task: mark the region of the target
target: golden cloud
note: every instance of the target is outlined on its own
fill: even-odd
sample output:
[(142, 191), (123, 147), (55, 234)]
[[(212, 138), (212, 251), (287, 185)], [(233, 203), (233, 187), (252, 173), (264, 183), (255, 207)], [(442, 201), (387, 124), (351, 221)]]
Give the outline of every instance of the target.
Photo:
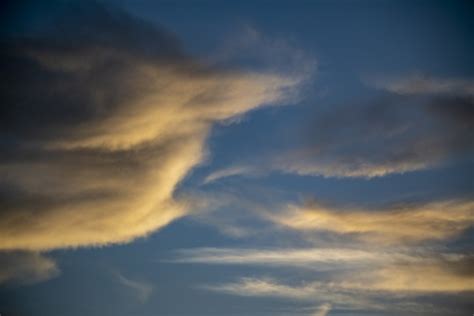
[(457, 236), (474, 224), (474, 201), (452, 201), (434, 202), (418, 205), (403, 205), (379, 211), (373, 211), (357, 209), (349, 209), (343, 210), (331, 208), (316, 204), (306, 207), (290, 206), (287, 211), (276, 214), (269, 214), (267, 218), (280, 225), (302, 231), (328, 231), (340, 234), (356, 234), (361, 238), (368, 241), (391, 243), (416, 242), (427, 240), (443, 240)]
[[(206, 158), (205, 142), (213, 123), (230, 119), (263, 105), (281, 101), (289, 90), (298, 84), (299, 79), (273, 73), (257, 73), (216, 69), (201, 65), (175, 51), (167, 36), (160, 31), (152, 31), (146, 24), (150, 42), (136, 43), (137, 35), (127, 40), (107, 29), (108, 39), (104, 41), (99, 30), (82, 41), (72, 43), (62, 38), (18, 41), (4, 48), (2, 61), (15, 60), (17, 67), (1, 67), (6, 70), (1, 80), (11, 88), (2, 97), (2, 109), (6, 123), (1, 130), (5, 155), (0, 161), (0, 196), (2, 200), (2, 210), (0, 214), (0, 250), (45, 250), (64, 247), (95, 246), (126, 242), (150, 233), (187, 213), (190, 206), (173, 196), (177, 186), (190, 170)], [(121, 23), (138, 34), (145, 25), (129, 18)], [(98, 23), (102, 26), (116, 23), (117, 16), (104, 16), (111, 23)]]
[[(451, 270), (445, 264), (433, 262), (425, 264), (412, 264), (388, 266), (367, 274), (363, 277), (359, 278), (356, 277), (352, 280), (347, 280), (341, 283), (341, 286), (346, 288), (363, 289), (367, 289), (377, 291), (424, 293), (431, 293), (435, 292), (444, 293), (470, 291), (474, 291), (474, 274), (471, 267), (471, 273), (461, 273), (457, 270)], [(472, 260), (468, 263), (472, 265)], [(451, 262), (452, 265), (456, 263)]]
[(420, 292), (440, 292), (444, 293), (470, 291), (474, 291), (474, 280), (473, 257), (467, 254), (445, 253), (441, 252), (433, 253), (425, 249), (414, 249), (410, 247), (403, 252), (395, 249), (377, 250), (341, 248), (271, 249), (246, 249), (206, 248), (184, 249), (177, 252), (178, 256), (176, 262), (227, 265), (242, 265), (294, 267), (310, 271), (324, 272), (327, 283), (316, 282), (314, 285), (308, 284), (302, 288), (298, 287), (290, 291), (288, 287), (271, 287), (268, 280), (245, 279), (238, 287), (234, 285), (225, 289), (236, 289), (243, 287), (245, 293), (252, 293), (256, 291), (271, 293), (289, 297), (308, 298), (315, 290), (315, 285), (319, 288), (329, 287), (338, 288), (340, 292), (345, 289), (371, 291), (412, 292), (416, 294)]

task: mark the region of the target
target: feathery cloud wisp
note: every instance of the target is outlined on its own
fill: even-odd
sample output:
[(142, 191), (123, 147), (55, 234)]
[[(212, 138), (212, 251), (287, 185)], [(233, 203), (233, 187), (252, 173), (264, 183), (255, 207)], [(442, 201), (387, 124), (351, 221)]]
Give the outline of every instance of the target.
[(372, 80), (365, 80), (371, 85), (377, 87), (375, 88), (386, 90), (394, 93), (406, 95), (415, 94), (439, 94), (474, 95), (474, 80), (451, 78), (440, 78), (417, 74), (411, 74), (413, 75), (398, 77), (375, 78)]
[(176, 258), (172, 261), (180, 263), (221, 264), (248, 265), (253, 265), (292, 266), (320, 270), (324, 270), (339, 269), (348, 265), (353, 267), (364, 266), (368, 264), (392, 262), (398, 261), (409, 262), (422, 260), (422, 257), (414, 257), (407, 253), (397, 252), (370, 251), (361, 249), (339, 248), (303, 248), (297, 249), (293, 248), (283, 249), (260, 249), (206, 248), (193, 248), (189, 249), (176, 250)]
[(120, 283), (126, 287), (131, 290), (138, 300), (143, 303), (147, 301), (151, 295), (153, 291), (153, 286), (150, 284), (146, 282), (141, 281), (133, 280), (124, 276), (121, 272), (116, 272), (115, 275), (117, 279)]
[(379, 211), (375, 211), (355, 209), (336, 209), (316, 204), (310, 205), (306, 207), (290, 206), (287, 211), (280, 213), (268, 213), (267, 217), (272, 221), (285, 227), (306, 232), (317, 231), (327, 231), (342, 234), (353, 234), (363, 240), (371, 242), (395, 244), (402, 243), (415, 243), (430, 240), (444, 240), (458, 236), (474, 224), (474, 202), (470, 201), (455, 201), (432, 202), (427, 204), (411, 205), (403, 205)]
[(55, 262), (51, 259), (37, 252), (29, 252), (17, 251), (15, 252), (0, 252), (0, 284), (5, 283), (16, 283), (25, 284), (34, 283), (47, 280), (56, 276), (60, 273), (60, 271)]

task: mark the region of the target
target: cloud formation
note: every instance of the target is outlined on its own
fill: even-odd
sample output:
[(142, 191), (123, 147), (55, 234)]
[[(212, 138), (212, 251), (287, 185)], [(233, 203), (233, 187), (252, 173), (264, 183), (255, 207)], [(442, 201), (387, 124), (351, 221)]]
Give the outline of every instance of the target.
[(132, 292), (140, 302), (144, 303), (145, 302), (149, 299), (153, 291), (153, 286), (150, 284), (146, 282), (141, 281), (133, 280), (124, 276), (121, 272), (116, 272), (115, 275), (118, 281), (121, 284), (132, 291)]
[[(303, 281), (288, 280), (264, 277), (244, 277), (232, 282), (203, 285), (203, 289), (225, 294), (255, 297), (276, 297), (292, 301), (315, 302), (331, 307), (336, 310), (379, 311), (414, 313), (430, 311), (430, 314), (436, 314), (445, 315), (453, 313), (464, 312), (461, 307), (450, 307), (424, 302), (420, 299), (424, 297), (437, 295), (450, 296), (456, 295), (461, 300), (469, 300), (470, 295), (474, 290), (474, 272), (472, 268), (473, 258), (468, 255), (448, 254), (444, 256), (424, 257), (412, 252), (410, 260), (397, 258), (397, 254), (393, 252), (393, 257), (365, 261), (362, 265), (355, 261), (342, 257), (341, 261), (334, 260), (334, 271), (326, 271), (322, 274), (318, 273), (304, 274), (302, 268), (312, 271), (317, 270), (319, 263), (309, 259), (304, 266), (298, 257), (293, 264), (289, 258), (284, 264), (298, 268), (298, 273), (304, 275)], [(246, 262), (246, 264), (273, 264), (272, 258), (259, 257), (259, 262)], [(282, 254), (293, 255), (291, 251), (280, 250)], [(330, 309), (321, 308), (316, 314), (321, 313)], [(344, 249), (334, 249), (342, 253)], [(243, 264), (238, 259), (235, 264)], [(406, 259), (411, 255), (404, 254)], [(323, 263), (325, 259), (321, 257)]]
[(329, 313), (331, 309), (331, 304), (323, 304), (316, 310), (312, 316), (327, 316)]
[(392, 249), (378, 250), (339, 248), (276, 249), (271, 250), (261, 249), (228, 249), (198, 248), (179, 251), (177, 262), (186, 263), (246, 265), (279, 266), (293, 267), (313, 271), (322, 271), (328, 274), (324, 277), (330, 280), (328, 286), (336, 284), (340, 288), (395, 292), (418, 293), (422, 292), (431, 293), (439, 292), (443, 293), (469, 291), (474, 291), (474, 271), (472, 267), (473, 259), (471, 255), (441, 252), (434, 254), (429, 251), (421, 249), (407, 249), (403, 251)]
[(345, 288), (364, 289), (375, 291), (400, 292), (409, 294), (428, 293), (447, 293), (470, 292), (474, 291), (474, 270), (472, 266), (474, 258), (462, 256), (459, 258), (429, 262), (422, 264), (415, 264), (411, 263), (386, 266), (368, 273), (347, 279), (341, 282), (341, 286)]
[(290, 206), (286, 212), (269, 214), (268, 218), (274, 222), (285, 227), (306, 232), (327, 231), (339, 234), (351, 234), (355, 237), (367, 241), (379, 244), (381, 243), (396, 244), (414, 243), (433, 240), (443, 241), (460, 235), (474, 224), (474, 201), (454, 200), (412, 205), (400, 205), (380, 210), (342, 209), (327, 207), (317, 204), (313, 204), (306, 207)]
[(366, 309), (378, 310), (383, 309), (378, 305), (367, 297), (339, 289), (335, 286), (328, 286), (319, 282), (314, 282), (303, 284), (289, 284), (270, 278), (261, 278), (243, 277), (234, 282), (212, 285), (201, 286), (203, 289), (225, 294), (252, 297), (273, 297), (306, 302), (331, 302), (332, 306), (350, 310), (368, 310)]
[(302, 175), (320, 175), (328, 177), (377, 177), (395, 173), (402, 173), (435, 167), (457, 159), (465, 159), (473, 156), (474, 141), (474, 97), (459, 95), (454, 96), (418, 97), (408, 97), (392, 95), (377, 100), (335, 108), (319, 114), (310, 127), (305, 130), (306, 139), (302, 146), (284, 152), (274, 160), (275, 169)]
[(427, 78), (423, 79), (409, 77), (394, 81), (373, 83), (375, 87), (386, 91), (383, 95), (371, 99), (358, 101), (350, 100), (347, 104), (335, 105), (325, 109), (316, 109), (306, 123), (298, 122), (300, 131), (288, 141), (282, 140), (278, 149), (262, 147), (260, 153), (252, 155), (231, 163), (229, 167), (211, 172), (206, 179), (207, 183), (231, 176), (256, 176), (277, 171), (290, 174), (332, 177), (354, 177), (371, 178), (433, 168), (459, 161), (473, 160), (474, 154), (474, 83), (468, 80), (454, 79), (439, 80)]
[(120, 12), (87, 2), (83, 4), (73, 4), (52, 31), (32, 37), (3, 39), (1, 43), (1, 97), (0, 146), (3, 154), (0, 160), (0, 250), (46, 250), (56, 248), (104, 245), (125, 242), (150, 233), (187, 213), (190, 205), (174, 196), (176, 187), (189, 171), (206, 157), (205, 142), (213, 123), (233, 118), (257, 107), (281, 101), (298, 83), (301, 78), (268, 72), (260, 73), (210, 68), (188, 57), (182, 52), (176, 39), (168, 33)]
[(420, 74), (414, 74), (412, 75), (399, 77), (377, 78), (373, 80), (369, 80), (369, 84), (374, 86), (379, 89), (386, 90), (395, 93), (404, 95), (419, 94), (441, 94), (464, 95), (474, 95), (474, 80), (451, 78), (438, 78)]
[[(312, 303), (317, 302), (323, 304), (313, 315), (324, 315), (333, 310), (338, 311), (366, 313), (382, 312), (399, 313), (414, 315), (422, 314), (437, 315), (457, 315), (467, 311), (461, 307), (455, 307), (447, 308), (441, 304), (432, 304), (417, 300), (416, 293), (407, 293), (400, 295), (396, 293), (377, 290), (370, 288), (370, 284), (363, 288), (350, 288), (336, 282), (329, 282), (329, 283), (317, 281), (312, 282), (290, 283), (278, 279), (245, 277), (232, 282), (214, 285), (203, 286), (202, 288), (206, 290), (214, 291), (218, 293), (250, 297), (274, 297), (294, 301), (299, 301), (305, 303)], [(417, 293), (422, 297), (425, 293)]]
[(244, 249), (222, 248), (193, 248), (191, 249), (184, 249), (176, 251), (177, 257), (173, 262), (186, 263), (219, 264), (248, 265), (283, 266), (291, 266), (309, 268), (317, 270), (325, 270), (340, 269), (342, 265), (362, 266), (371, 263), (385, 263), (389, 261), (400, 261), (409, 262), (421, 260), (421, 258), (411, 256), (408, 254), (377, 251), (369, 251), (361, 249), (339, 248), (312, 248), (264, 249)]
[(60, 271), (55, 262), (49, 258), (36, 252), (0, 252), (0, 284), (5, 283), (12, 283), (29, 284), (47, 280), (56, 276), (60, 273)]
[(226, 178), (234, 176), (250, 175), (258, 173), (259, 172), (250, 167), (246, 166), (234, 166), (232, 167), (226, 168), (218, 170), (215, 171), (206, 176), (203, 182), (204, 184), (208, 184), (214, 182), (223, 178)]

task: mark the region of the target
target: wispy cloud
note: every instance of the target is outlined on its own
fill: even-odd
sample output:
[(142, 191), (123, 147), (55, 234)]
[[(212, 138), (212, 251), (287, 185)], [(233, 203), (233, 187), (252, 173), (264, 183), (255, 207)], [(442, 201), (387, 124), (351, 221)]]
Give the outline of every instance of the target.
[(376, 291), (399, 292), (414, 295), (426, 293), (449, 293), (470, 292), (474, 291), (474, 273), (472, 268), (470, 268), (473, 262), (473, 257), (469, 256), (447, 260), (441, 260), (429, 263), (388, 265), (384, 267), (355, 276), (349, 277), (345, 280), (341, 281), (340, 286), (346, 288)]
[(279, 213), (268, 213), (268, 218), (274, 222), (289, 228), (304, 231), (327, 231), (342, 234), (351, 234), (366, 241), (372, 241), (378, 244), (385, 243), (398, 244), (420, 242), (428, 240), (446, 240), (460, 235), (474, 224), (474, 202), (467, 200), (455, 200), (412, 205), (399, 205), (394, 207), (378, 210), (342, 209), (327, 207), (317, 204), (313, 204), (306, 207), (290, 206), (287, 211)]
[(203, 182), (206, 184), (225, 178), (235, 176), (249, 175), (253, 175), (258, 174), (258, 170), (254, 170), (252, 167), (246, 166), (234, 166), (232, 167), (226, 168), (214, 171), (207, 175)]
[(142, 281), (134, 280), (124, 276), (121, 272), (115, 272), (114, 274), (118, 281), (124, 286), (130, 290), (133, 294), (140, 302), (145, 303), (150, 297), (153, 291), (153, 287), (150, 283)]
[(215, 180), (226, 176), (229, 169), (233, 171), (230, 175), (258, 176), (274, 172), (280, 172), (292, 174), (331, 177), (371, 178), (435, 168), (455, 162), (472, 158), (474, 154), (474, 114), (473, 81), (457, 79), (443, 81), (429, 80), (425, 83), (416, 84), (411, 81), (425, 81), (403, 78), (400, 82), (376, 86), (390, 92), (369, 100), (350, 100), (345, 104), (335, 105), (330, 108), (316, 109), (313, 114), (299, 122), (298, 132), (288, 140), (283, 140), (278, 149), (260, 147), (246, 157), (245, 152), (227, 167), (213, 172), (210, 176), (219, 175)]
[(315, 290), (313, 286), (294, 287), (277, 283), (271, 279), (243, 278), (238, 281), (239, 282), (216, 285), (212, 285), (202, 286), (202, 288), (214, 291), (243, 296), (268, 296), (288, 298), (302, 300), (314, 299)]
[(339, 309), (349, 311), (364, 311), (372, 313), (384, 311), (410, 313), (430, 312), (430, 314), (435, 314), (444, 315), (451, 314), (449, 310), (444, 308), (425, 303), (418, 303), (405, 295), (401, 296), (392, 295), (391, 300), (387, 300), (387, 293), (374, 290), (367, 287), (365, 289), (355, 288), (349, 288), (337, 283), (333, 282), (328, 283), (316, 281), (297, 284), (288, 284), (275, 279), (263, 278), (242, 278), (234, 282), (208, 286), (203, 286), (202, 289), (218, 292), (218, 293), (242, 296), (261, 297), (276, 297), (288, 300), (295, 300), (305, 302), (319, 302), (323, 304), (313, 315), (327, 315), (331, 309)]
[(349, 265), (354, 268), (366, 266), (368, 264), (383, 263), (401, 261), (405, 262), (422, 261), (423, 257), (412, 256), (409, 253), (384, 251), (344, 248), (302, 248), (298, 249), (292, 248), (261, 249), (211, 248), (192, 248), (190, 249), (182, 249), (176, 251), (176, 258), (172, 261), (182, 263), (223, 264), (245, 265), (288, 266), (300, 267), (317, 270), (325, 270), (340, 269)]
[(348, 309), (382, 309), (377, 304), (366, 298), (346, 291), (342, 291), (335, 286), (331, 285), (327, 286), (318, 282), (313, 282), (305, 284), (286, 284), (270, 278), (241, 278), (235, 282), (213, 285), (201, 286), (202, 289), (213, 291), (220, 293), (242, 296), (259, 297), (275, 297), (292, 300), (311, 302), (329, 302), (340, 307)]
[[(217, 264), (252, 265), (296, 267), (310, 271), (324, 271), (326, 281), (317, 281), (318, 288), (327, 287), (351, 290), (398, 292), (407, 294), (432, 293), (452, 293), (474, 290), (474, 274), (471, 266), (473, 259), (470, 255), (450, 253), (434, 253), (428, 250), (407, 248), (404, 252), (399, 250), (328, 249), (276, 249), (272, 250), (260, 249), (220, 249), (198, 248), (179, 251), (177, 262), (186, 263)], [(266, 280), (243, 279), (240, 284), (214, 288), (229, 292), (241, 291), (247, 295), (265, 293), (273, 295), (307, 299), (312, 295), (315, 289), (312, 285), (296, 288), (276, 285)]]
[(331, 304), (326, 303), (326, 304), (321, 305), (314, 313), (312, 316), (327, 316), (329, 313), (332, 307)]
[(54, 260), (46, 256), (36, 252), (28, 252), (18, 251), (16, 252), (0, 252), (0, 283), (12, 283), (29, 284), (47, 280), (56, 276), (61, 273)]
[[(408, 248), (404, 251), (394, 249), (374, 250), (336, 248), (279, 249), (270, 250), (264, 249), (231, 249), (198, 248), (178, 251), (178, 257), (175, 262), (188, 263), (278, 266), (294, 267), (317, 271), (323, 271), (330, 274), (336, 271), (331, 278), (331, 282), (337, 282), (339, 287), (354, 289), (412, 292), (457, 292), (474, 290), (474, 273), (467, 268), (472, 262), (472, 256), (452, 253), (434, 253), (428, 250)], [(266, 282), (258, 285), (266, 285)], [(350, 273), (341, 272), (346, 270)]]
[(371, 80), (366, 80), (369, 85), (372, 85), (379, 89), (387, 90), (394, 93), (406, 95), (417, 94), (443, 94), (466, 95), (474, 95), (474, 80), (454, 78), (444, 78), (418, 74), (412, 74), (412, 75), (393, 77), (377, 77)]
[[(301, 303), (330, 304), (334, 310), (383, 311), (406, 313), (456, 314), (466, 309), (426, 302), (426, 298), (439, 297), (458, 297), (464, 303), (474, 290), (473, 256), (467, 247), (459, 246), (456, 253), (443, 245), (463, 236), (474, 223), (474, 206), (471, 200), (447, 200), (415, 203), (401, 203), (374, 209), (338, 207), (316, 204), (301, 206), (293, 205), (279, 212), (274, 209), (260, 212), (262, 216), (279, 225), (283, 230), (302, 232), (300, 240), (307, 240), (319, 246), (300, 248), (291, 246), (291, 242), (285, 242), (286, 247), (228, 248), (201, 248), (183, 249), (176, 251), (171, 261), (183, 264), (239, 265), (267, 268), (266, 272), (249, 277), (243, 277), (233, 281), (201, 285), (203, 289), (225, 294), (254, 297), (273, 297)], [(317, 238), (322, 231), (337, 236), (324, 249), (320, 246), (326, 242)]]

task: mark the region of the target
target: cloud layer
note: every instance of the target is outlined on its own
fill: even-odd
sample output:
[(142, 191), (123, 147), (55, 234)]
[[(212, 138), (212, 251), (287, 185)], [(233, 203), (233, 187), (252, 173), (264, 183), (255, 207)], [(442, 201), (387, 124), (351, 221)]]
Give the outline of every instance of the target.
[(1, 61), (2, 103), (1, 107), (0, 144), (3, 154), (0, 160), (0, 196), (1, 200), (0, 225), (0, 249), (40, 250), (126, 242), (154, 231), (188, 212), (189, 205), (173, 196), (176, 187), (189, 171), (206, 157), (205, 142), (211, 126), (215, 122), (235, 117), (262, 105), (281, 101), (298, 82), (298, 78), (270, 73), (257, 73), (212, 69), (184, 56), (174, 36), (119, 12), (88, 3), (70, 9), (54, 30), (31, 38), (10, 38), (2, 40)]

